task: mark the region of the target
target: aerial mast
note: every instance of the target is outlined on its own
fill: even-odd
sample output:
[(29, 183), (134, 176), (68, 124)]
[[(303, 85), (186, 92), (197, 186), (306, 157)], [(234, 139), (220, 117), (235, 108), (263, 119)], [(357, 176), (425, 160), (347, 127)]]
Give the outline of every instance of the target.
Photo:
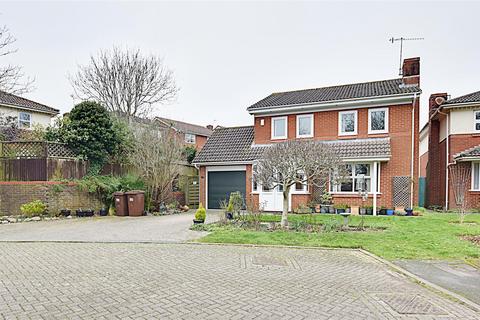
[(400, 50), (399, 69), (399, 75), (402, 76), (403, 74), (402, 70), (403, 48), (403, 41), (409, 41), (424, 40), (424, 38), (403, 38), (405, 37), (395, 38), (393, 37), (388, 40), (393, 44), (398, 41), (400, 41)]

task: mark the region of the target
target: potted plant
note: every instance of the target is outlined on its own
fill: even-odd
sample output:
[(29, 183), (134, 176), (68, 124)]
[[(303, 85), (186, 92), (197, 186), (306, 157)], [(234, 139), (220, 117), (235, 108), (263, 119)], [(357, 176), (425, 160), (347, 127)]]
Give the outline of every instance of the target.
[(310, 208), (304, 204), (299, 204), (299, 205), (296, 210), (296, 213), (299, 214), (308, 214), (312, 212)]
[(67, 217), (71, 215), (71, 210), (67, 209), (62, 209), (60, 212), (60, 213), (63, 217)]
[(405, 209), (406, 215), (407, 216), (413, 216), (413, 209), (411, 208), (407, 208)]
[(333, 207), (332, 206), (332, 197), (330, 193), (326, 191), (324, 191), (322, 195), (320, 209), (322, 213), (334, 213), (335, 211)]
[(395, 211), (394, 209), (386, 209), (386, 215), (391, 216), (393, 216)]
[(365, 206), (367, 216), (368, 215), (373, 215), (373, 206)]
[[(307, 206), (310, 208), (310, 212), (314, 213), (315, 212), (319, 212), (321, 211), (317, 211), (317, 204), (312, 200), (310, 200), (307, 204)], [(319, 205), (318, 210), (319, 210), (320, 210), (320, 206)]]
[(85, 215), (84, 211), (80, 208), (81, 209), (77, 209), (76, 212), (76, 216), (79, 217), (84, 217)]
[(360, 207), (359, 210), (359, 214), (361, 215), (365, 215), (367, 211), (366, 207)]
[(338, 214), (346, 213), (347, 211), (347, 209), (349, 209), (348, 205), (344, 204), (336, 204), (334, 207), (336, 211), (337, 215)]
[(377, 214), (380, 215), (386, 215), (386, 208), (382, 206), (380, 206), (377, 210)]
[(196, 210), (195, 214), (195, 218), (193, 219), (193, 223), (195, 224), (199, 224), (204, 223), (204, 222), (206, 218), (206, 210), (200, 202), (199, 208)]
[(107, 216), (108, 212), (106, 208), (101, 208), (99, 211), (99, 216)]

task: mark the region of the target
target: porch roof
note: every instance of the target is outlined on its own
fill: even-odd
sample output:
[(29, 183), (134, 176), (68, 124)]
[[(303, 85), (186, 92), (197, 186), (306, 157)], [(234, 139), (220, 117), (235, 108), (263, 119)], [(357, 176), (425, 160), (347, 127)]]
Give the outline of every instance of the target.
[[(243, 127), (220, 128), (215, 130), (203, 148), (197, 155), (193, 161), (194, 164), (233, 163), (250, 163), (261, 157), (265, 149), (271, 146), (267, 144), (263, 145), (254, 145), (254, 130), (253, 126), (245, 126)], [(337, 140), (319, 141), (319, 143), (326, 143), (331, 145), (342, 159), (348, 160), (385, 159), (391, 156), (390, 138), (347, 139)]]
[(478, 160), (480, 160), (480, 145), (477, 145), (477, 146), (467, 149), (454, 155), (454, 160), (459, 161)]

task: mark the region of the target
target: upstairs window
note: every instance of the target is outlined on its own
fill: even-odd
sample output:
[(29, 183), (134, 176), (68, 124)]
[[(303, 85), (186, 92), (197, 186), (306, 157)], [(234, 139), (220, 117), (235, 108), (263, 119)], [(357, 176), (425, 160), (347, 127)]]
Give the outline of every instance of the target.
[(474, 127), (475, 131), (480, 131), (480, 110), (476, 111), (474, 111)]
[(195, 144), (196, 140), (196, 136), (194, 134), (186, 133), (185, 136), (185, 142), (191, 144)]
[(297, 120), (296, 124), (297, 130), (297, 138), (304, 138), (313, 137), (313, 130), (314, 124), (313, 126), (314, 121), (313, 114), (309, 114), (307, 115), (297, 115)]
[(272, 130), (271, 135), (272, 139), (286, 139), (287, 137), (287, 117), (275, 117), (277, 118), (272, 118)]
[(356, 135), (357, 133), (357, 111), (355, 110), (353, 111), (345, 111), (339, 112), (339, 135)]
[(31, 115), (30, 113), (20, 112), (19, 115), (18, 124), (20, 129), (30, 129), (31, 127)]
[(472, 162), (472, 178), (471, 189), (474, 191), (480, 191), (480, 163), (478, 162)]
[(369, 109), (368, 112), (368, 133), (371, 134), (384, 133), (388, 133), (388, 108), (380, 108), (376, 109)]

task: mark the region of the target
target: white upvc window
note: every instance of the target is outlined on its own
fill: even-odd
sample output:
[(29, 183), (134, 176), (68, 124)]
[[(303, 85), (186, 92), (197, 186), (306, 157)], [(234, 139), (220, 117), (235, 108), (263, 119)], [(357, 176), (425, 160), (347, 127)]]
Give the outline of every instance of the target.
[(271, 138), (272, 140), (277, 139), (287, 139), (288, 133), (287, 125), (288, 123), (287, 118), (288, 117), (284, 116), (282, 117), (278, 117), (272, 118), (271, 127)]
[[(357, 194), (359, 193), (357, 181), (358, 177), (363, 177), (365, 181), (368, 193), (372, 193), (374, 188), (373, 181), (373, 167), (374, 169), (373, 163), (350, 163), (346, 165), (347, 167), (347, 174), (342, 181), (337, 183), (333, 182), (330, 183), (330, 193), (348, 193)], [(378, 164), (377, 167), (376, 177), (377, 185), (377, 193), (381, 192), (380, 191), (380, 164)]]
[[(294, 188), (294, 192), (297, 193), (307, 193), (308, 191), (308, 185), (306, 181), (302, 183), (300, 182), (295, 183)], [(299, 180), (305, 180), (305, 175), (302, 173), (298, 173), (297, 175)]]
[(357, 133), (357, 129), (358, 125), (357, 120), (357, 113), (356, 109), (351, 111), (340, 111), (339, 114), (339, 135), (341, 136), (352, 135), (356, 135)]
[(189, 133), (185, 133), (185, 142), (191, 144), (195, 144), (196, 140), (196, 136), (193, 134)]
[(472, 162), (472, 169), (471, 186), (471, 190), (474, 191), (480, 191), (480, 162)]
[(389, 123), (389, 108), (377, 108), (373, 109), (368, 109), (368, 133), (371, 134), (384, 133), (388, 133)]
[(313, 137), (314, 125), (314, 118), (313, 114), (307, 114), (303, 115), (297, 115), (296, 120), (296, 137), (299, 138), (309, 138)]
[(475, 110), (474, 113), (474, 130), (476, 131), (480, 131), (480, 110)]
[(20, 129), (30, 129), (31, 127), (31, 114), (29, 113), (23, 112), (19, 112), (18, 124)]

